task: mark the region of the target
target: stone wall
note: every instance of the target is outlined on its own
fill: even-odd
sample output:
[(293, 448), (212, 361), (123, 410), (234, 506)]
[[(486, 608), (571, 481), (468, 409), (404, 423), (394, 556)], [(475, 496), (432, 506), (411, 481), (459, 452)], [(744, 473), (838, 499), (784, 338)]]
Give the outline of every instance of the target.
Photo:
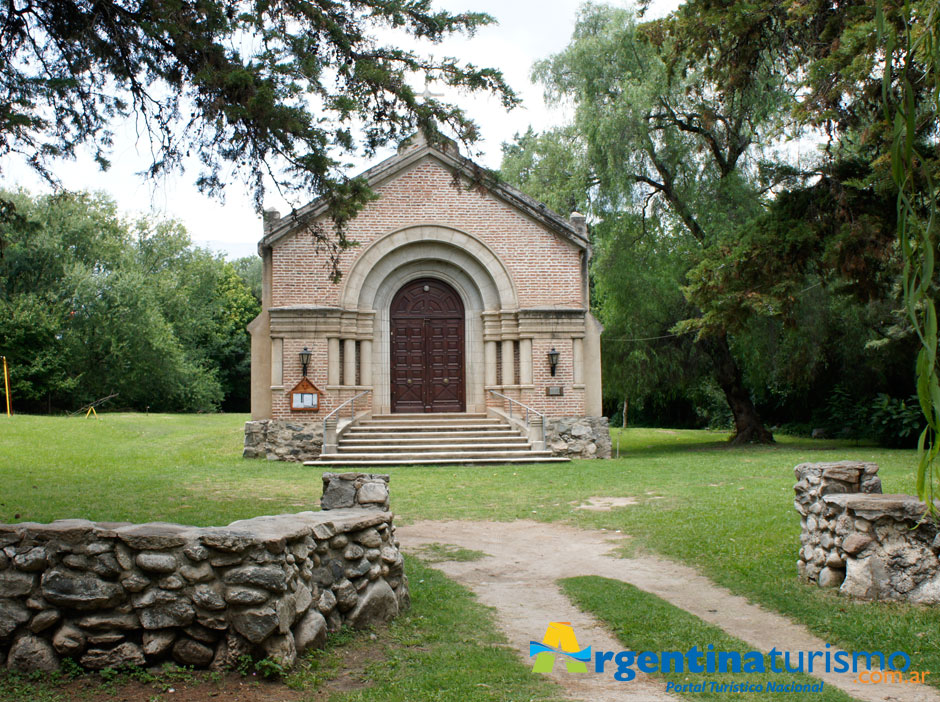
[(315, 460), (321, 453), (323, 434), (323, 420), (307, 422), (288, 420), (259, 420), (246, 422), (243, 456), (247, 458), (265, 458), (269, 460), (280, 460), (296, 462)]
[(346, 474), (324, 481), (327, 491), (348, 493), (348, 484), (356, 488), (350, 507), (328, 510), (332, 499), (325, 499), (324, 511), (259, 517), (220, 527), (199, 528), (166, 523), (126, 524), (63, 520), (47, 524), (25, 523), (0, 527), (0, 662), (17, 671), (54, 670), (66, 656), (89, 669), (157, 664), (168, 659), (190, 666), (220, 669), (233, 666), (242, 656), (269, 657), (288, 668), (307, 647), (323, 645), (327, 633), (345, 625), (360, 628), (390, 619), (409, 605), (408, 587), (388, 505), (388, 476)]
[(546, 448), (551, 450), (554, 455), (575, 458), (611, 458), (611, 441), (608, 418), (604, 417), (573, 417), (545, 418), (545, 430)]
[(867, 600), (902, 600), (927, 604), (940, 604), (940, 539), (938, 522), (924, 518), (926, 505), (910, 495), (881, 495), (881, 482), (877, 476), (878, 466), (873, 463), (842, 462), (838, 463), (802, 464), (794, 468), (797, 478), (795, 507), (800, 512), (802, 529), (798, 571), (801, 578), (824, 587), (838, 587), (844, 594)]
[[(308, 422), (281, 420), (260, 420), (246, 422), (243, 457), (300, 462), (314, 460), (319, 457), (322, 445), (323, 431), (322, 421)], [(575, 458), (611, 458), (611, 441), (607, 417), (562, 417), (545, 419), (546, 448), (552, 450), (554, 455)]]

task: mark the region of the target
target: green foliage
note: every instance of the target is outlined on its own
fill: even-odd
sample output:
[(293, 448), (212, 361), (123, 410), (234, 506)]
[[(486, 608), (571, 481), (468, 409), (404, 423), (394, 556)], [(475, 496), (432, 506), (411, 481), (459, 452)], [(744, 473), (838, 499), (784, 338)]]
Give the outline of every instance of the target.
[(881, 393), (873, 401), (870, 408), (870, 427), (881, 445), (897, 448), (912, 448), (917, 446), (918, 437), (923, 430), (925, 424), (923, 414), (916, 396), (903, 400)]
[(196, 185), (210, 193), (219, 193), (229, 178), (239, 176), (252, 188), (259, 211), (265, 188), (273, 184), (280, 192), (308, 199), (312, 194), (327, 196), (331, 216), (341, 226), (372, 195), (363, 182), (343, 176), (344, 160), (361, 149), (367, 154), (421, 126), (436, 134), (437, 124), (469, 142), (477, 138), (476, 126), (451, 104), (422, 99), (408, 83), (414, 73), (459, 89), (495, 93), (508, 108), (517, 101), (497, 70), (464, 64), (452, 58), (427, 57), (397, 46), (395, 42), (416, 37), (438, 43), (455, 34), (471, 34), (494, 20), (483, 13), (434, 11), (427, 0), (389, 0), (238, 2), (182, 0), (178, 2), (110, 1), (89, 3), (70, 1), (18, 5), (0, 30), (6, 68), (0, 76), (0, 88), (7, 97), (0, 119), (0, 157), (18, 153), (43, 176), (54, 182), (53, 164), (87, 146), (100, 166), (107, 169), (113, 144), (112, 124), (131, 114), (149, 135), (154, 156), (147, 176), (182, 170), (190, 155), (201, 163)]
[(286, 671), (283, 665), (273, 659), (267, 658), (263, 658), (254, 662), (254, 668), (264, 679), (275, 679), (283, 677)]
[(2, 238), (9, 243), (0, 262), (0, 338), (11, 367), (12, 395), (17, 411), (73, 409), (116, 392), (116, 406), (140, 409), (206, 411), (219, 408), (244, 409), (248, 403), (249, 345), (245, 327), (261, 307), (233, 265), (194, 247), (179, 223), (144, 219), (129, 221), (119, 216), (113, 202), (105, 196), (81, 193), (34, 197), (21, 192), (0, 195), (15, 204), (23, 220), (2, 225)]
[[(901, 492), (914, 481), (915, 451), (889, 450), (842, 440), (795, 440), (781, 434), (774, 446), (730, 447), (724, 433), (651, 429), (613, 430), (622, 458), (547, 466), (427, 466), (391, 468), (396, 524), (429, 519), (530, 519), (630, 534), (632, 544), (694, 567), (728, 590), (803, 624), (830, 643), (860, 650), (906, 651), (922, 670), (940, 670), (940, 654), (930, 634), (940, 628), (940, 610), (915, 605), (885, 602), (854, 602), (832, 592), (798, 582), (794, 558), (799, 545), (799, 516), (792, 507), (794, 464), (839, 459), (876, 462), (886, 493)], [(295, 465), (275, 462), (259, 466), (240, 458), (245, 415), (161, 415), (105, 414), (100, 422), (51, 417), (15, 416), (1, 425), (0, 476), (4, 486), (0, 521), (10, 521), (16, 511), (26, 520), (44, 522), (67, 517), (122, 521), (159, 520), (198, 525), (225, 524), (263, 512), (276, 513), (313, 509), (322, 484), (318, 473), (299, 471)], [(503, 647), (485, 609), (476, 607), (468, 593), (414, 558), (406, 558), (414, 608), (392, 624), (395, 638), (367, 674), (378, 689), (363, 693), (367, 699), (424, 699), (453, 681), (460, 685), (459, 698), (485, 699), (494, 689), (475, 686), (479, 681), (498, 688), (503, 678), (528, 687), (545, 681), (519, 665), (517, 653)], [(637, 505), (605, 512), (572, 509), (593, 496), (638, 496)], [(38, 700), (0, 675), (0, 697)], [(527, 700), (541, 693), (529, 688), (514, 697)], [(649, 635), (669, 635), (663, 628), (653, 628)]]
[(921, 343), (917, 359), (917, 396), (926, 424), (918, 439), (919, 459), (916, 483), (917, 495), (925, 502), (930, 513), (936, 515), (935, 495), (940, 486), (940, 466), (936, 461), (940, 448), (940, 373), (938, 369), (938, 326), (936, 306), (936, 262), (940, 216), (936, 175), (938, 166), (937, 123), (940, 118), (940, 12), (935, 3), (914, 7), (907, 1), (901, 9), (887, 12), (882, 1), (875, 6), (879, 42), (883, 43), (885, 60), (882, 83), (882, 100), (890, 147), (891, 176), (897, 188), (897, 221), (901, 251), (904, 262), (903, 285), (905, 308)]

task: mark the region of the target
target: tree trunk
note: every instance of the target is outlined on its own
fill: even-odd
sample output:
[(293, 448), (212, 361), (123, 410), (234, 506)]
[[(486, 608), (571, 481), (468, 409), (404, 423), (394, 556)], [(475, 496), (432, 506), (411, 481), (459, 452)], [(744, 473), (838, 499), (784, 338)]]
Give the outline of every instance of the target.
[(763, 426), (749, 393), (743, 384), (740, 370), (731, 352), (726, 334), (709, 339), (708, 350), (715, 367), (716, 379), (724, 394), (732, 412), (735, 424), (735, 432), (730, 442), (736, 444), (755, 443), (774, 443), (773, 434)]

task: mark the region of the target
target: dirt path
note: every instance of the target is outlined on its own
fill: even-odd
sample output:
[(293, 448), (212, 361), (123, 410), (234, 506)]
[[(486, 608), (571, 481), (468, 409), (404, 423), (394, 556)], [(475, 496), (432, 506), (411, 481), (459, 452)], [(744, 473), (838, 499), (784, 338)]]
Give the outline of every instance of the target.
[[(582, 645), (591, 644), (595, 650), (619, 650), (623, 648), (596, 619), (574, 608), (554, 583), (557, 579), (582, 575), (595, 575), (618, 579), (650, 592), (739, 638), (758, 650), (825, 651), (826, 643), (784, 617), (758, 607), (718, 586), (689, 567), (657, 557), (645, 556), (624, 559), (610, 553), (622, 536), (608, 532), (587, 531), (568, 526), (522, 520), (514, 522), (422, 522), (398, 528), (396, 533), (406, 551), (431, 543), (446, 543), (485, 552), (489, 556), (477, 561), (437, 563), (436, 567), (473, 590), (482, 602), (497, 609), (499, 622), (512, 645), (525, 657), (530, 639), (540, 639), (549, 621), (570, 621)], [(664, 683), (645, 678), (622, 684), (605, 675), (567, 675), (562, 665), (556, 665), (553, 677), (573, 700), (669, 700)], [(851, 675), (814, 673), (828, 684), (841, 689), (857, 699), (875, 702), (940, 702), (940, 694), (932, 687), (907, 684), (860, 684)]]

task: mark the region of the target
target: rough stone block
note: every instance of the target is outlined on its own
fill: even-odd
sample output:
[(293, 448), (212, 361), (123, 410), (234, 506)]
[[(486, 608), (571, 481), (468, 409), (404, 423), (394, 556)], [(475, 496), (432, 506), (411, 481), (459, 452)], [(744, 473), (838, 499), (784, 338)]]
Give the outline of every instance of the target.
[(119, 585), (102, 580), (92, 575), (75, 571), (52, 569), (45, 572), (42, 577), (41, 586), (43, 597), (53, 604), (83, 610), (102, 608), (113, 606), (122, 598), (123, 591)]
[(59, 665), (58, 657), (48, 641), (32, 634), (24, 634), (16, 639), (10, 649), (7, 659), (7, 669), (23, 673), (44, 672), (52, 672), (58, 669)]
[(279, 621), (276, 611), (271, 607), (267, 607), (260, 609), (249, 609), (238, 612), (233, 615), (231, 621), (235, 630), (249, 641), (256, 644), (261, 642), (267, 637), (278, 627)]
[(305, 614), (294, 628), (294, 635), (295, 645), (298, 653), (302, 653), (309, 648), (322, 648), (326, 644), (327, 625), (326, 620), (321, 613), (314, 610), (310, 610)]
[(0, 599), (0, 641), (9, 638), (19, 626), (23, 625), (30, 621), (31, 615), (28, 609), (19, 602), (14, 600), (6, 599)]
[(177, 569), (178, 565), (177, 559), (173, 554), (146, 552), (141, 552), (136, 557), (136, 565), (145, 571), (159, 573), (172, 573)]
[(89, 649), (79, 660), (82, 666), (92, 670), (100, 670), (106, 668), (116, 668), (122, 666), (141, 667), (147, 663), (142, 649), (134, 643), (126, 642), (112, 649)]
[(214, 658), (215, 652), (211, 647), (205, 644), (189, 638), (181, 638), (174, 643), (172, 647), (172, 656), (179, 663), (183, 665), (190, 665), (200, 667), (208, 666)]
[(228, 571), (223, 577), (223, 581), (227, 584), (256, 586), (274, 592), (285, 592), (287, 585), (286, 577), (282, 568), (273, 566), (246, 566)]
[(86, 643), (86, 638), (84, 633), (80, 629), (69, 623), (65, 623), (55, 634), (52, 642), (55, 650), (64, 656), (72, 656), (77, 654), (84, 650)]
[(347, 624), (358, 629), (368, 628), (387, 621), (397, 616), (399, 612), (398, 601), (392, 589), (385, 580), (377, 580), (367, 586), (363, 594), (359, 599), (353, 611), (348, 614), (346, 620)]

